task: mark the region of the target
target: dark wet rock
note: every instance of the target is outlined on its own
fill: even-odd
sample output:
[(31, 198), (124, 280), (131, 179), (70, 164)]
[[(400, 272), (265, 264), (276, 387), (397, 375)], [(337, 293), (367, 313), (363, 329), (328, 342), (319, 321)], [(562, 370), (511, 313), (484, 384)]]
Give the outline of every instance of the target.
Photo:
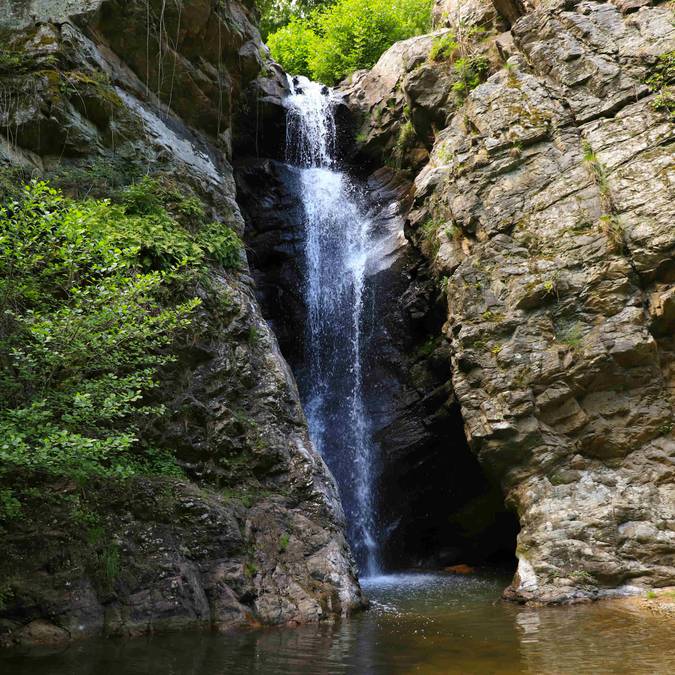
[[(128, 635), (193, 626), (224, 628), (245, 624), (298, 622), (331, 619), (363, 605), (344, 531), (344, 518), (334, 481), (310, 442), (295, 382), (257, 303), (249, 271), (243, 259), (240, 273), (212, 267), (193, 289), (203, 304), (187, 338), (176, 347), (176, 362), (162, 374), (161, 399), (167, 414), (143, 432), (148, 440), (174, 451), (189, 478), (92, 482), (82, 490), (72, 482), (27, 475), (3, 477), (41, 495), (23, 506), (31, 516), (11, 522), (2, 531), (0, 643), (53, 642), (64, 638), (98, 634)], [(187, 3), (45, 0), (17, 3), (1, 0), (3, 42), (22, 58), (19, 70), (0, 70), (0, 170), (48, 178), (71, 194), (105, 196), (148, 172), (200, 199), (210, 217), (243, 233), (244, 223), (237, 201), (231, 158), (232, 149), (254, 156), (255, 133), (242, 122), (249, 92), (265, 92), (266, 125), (276, 116), (279, 130), (284, 124), (278, 112), (285, 92), (282, 75), (260, 44), (252, 3), (217, 3), (207, 0)], [(261, 136), (261, 152), (275, 145)]]
[[(465, 442), (459, 408), (449, 383), (450, 369), (448, 349), (440, 340), (427, 339), (443, 322), (443, 299), (418, 253), (404, 239), (402, 209), (411, 184), (389, 169), (382, 169), (366, 179), (364, 201), (375, 229), (384, 236), (377, 266), (369, 270), (365, 293), (364, 330), (369, 346), (364, 363), (365, 400), (371, 432), (378, 451), (376, 484), (382, 564), (388, 569), (447, 565), (465, 560), (484, 562), (511, 554), (517, 525), (504, 506), (500, 489), (486, 477)], [(237, 163), (236, 173), (240, 200), (246, 219), (246, 239), (262, 311), (279, 337), (281, 348), (299, 378), (303, 378), (305, 314), (303, 280), (304, 241), (303, 216), (297, 198), (297, 169), (271, 161)]]
[(236, 176), (238, 197), (246, 222), (245, 237), (250, 265), (256, 284), (256, 293), (265, 315), (279, 341), (283, 354), (294, 367), (302, 360), (306, 314), (303, 291), (303, 279), (304, 233), (302, 227), (304, 215), (299, 197), (299, 175), (298, 170), (286, 164), (271, 160), (246, 160), (236, 164)]

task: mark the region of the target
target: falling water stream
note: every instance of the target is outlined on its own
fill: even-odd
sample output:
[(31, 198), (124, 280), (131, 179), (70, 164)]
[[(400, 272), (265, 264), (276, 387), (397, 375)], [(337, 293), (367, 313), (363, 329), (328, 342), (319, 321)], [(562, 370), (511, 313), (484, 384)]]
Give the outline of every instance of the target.
[(362, 574), (371, 577), (379, 572), (377, 524), (375, 505), (374, 466), (377, 460), (376, 449), (371, 437), (364, 403), (363, 358), (366, 347), (363, 326), (364, 292), (369, 256), (377, 255), (377, 236), (365, 212), (360, 206), (361, 198), (356, 187), (345, 173), (339, 170), (336, 159), (336, 128), (334, 110), (339, 101), (329, 89), (303, 78), (297, 78), (291, 82), (293, 94), (288, 98), (287, 161), (300, 168), (300, 196), (304, 213), (305, 251), (305, 297), (307, 309), (306, 344), (306, 372), (300, 383), (312, 439), (338, 481), (347, 519), (349, 538)]

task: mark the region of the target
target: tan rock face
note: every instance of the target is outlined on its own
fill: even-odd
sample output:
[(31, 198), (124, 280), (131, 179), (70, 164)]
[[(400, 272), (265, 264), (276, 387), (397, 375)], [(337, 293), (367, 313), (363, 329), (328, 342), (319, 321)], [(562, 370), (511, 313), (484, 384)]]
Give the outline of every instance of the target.
[(499, 71), (473, 90), (436, 137), (429, 162), (417, 176), (409, 226), (448, 294), (448, 319), (444, 332), (452, 347), (453, 386), (462, 408), (467, 436), (482, 464), (500, 477), (508, 502), (517, 510), (522, 528), (518, 541), (519, 571), (508, 594), (515, 599), (554, 602), (593, 597), (627, 587), (672, 585), (675, 575), (675, 440), (673, 433), (673, 310), (675, 215), (673, 207), (673, 124), (644, 83), (659, 56), (675, 48), (671, 8), (661, 5), (626, 14), (609, 2), (546, 3), (515, 22), (511, 31), (514, 53)]

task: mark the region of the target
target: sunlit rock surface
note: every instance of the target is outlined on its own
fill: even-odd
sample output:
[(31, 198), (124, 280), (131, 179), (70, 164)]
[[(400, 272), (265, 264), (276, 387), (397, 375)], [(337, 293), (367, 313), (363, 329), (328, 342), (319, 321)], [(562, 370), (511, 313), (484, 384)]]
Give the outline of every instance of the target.
[[(427, 257), (447, 298), (447, 320), (443, 332), (450, 346), (453, 388), (461, 406), (468, 442), (486, 470), (498, 477), (522, 528), (518, 537), (519, 570), (507, 595), (521, 601), (562, 602), (673, 584), (675, 577), (675, 441), (673, 433), (673, 304), (675, 220), (673, 205), (673, 123), (645, 82), (654, 71), (658, 57), (675, 49), (672, 7), (666, 4), (642, 6), (596, 2), (545, 2), (515, 20), (507, 34), (497, 22), (472, 47), (478, 53), (501, 54), (501, 64), (490, 60), (490, 76), (463, 100), (437, 86), (433, 91), (448, 120), (435, 129), (429, 161), (420, 172), (418, 155), (402, 153), (402, 168), (416, 174), (408, 225), (409, 235)], [(424, 60), (433, 38), (423, 37), (394, 46), (372, 73), (404, 52), (415, 54), (416, 65), (404, 64), (389, 74), (390, 91), (370, 74), (356, 76), (347, 90), (351, 106), (364, 120), (359, 153), (374, 162), (384, 160), (380, 150), (401, 143), (400, 130), (387, 127), (387, 113), (372, 115), (374, 99), (405, 110), (417, 135), (406, 147), (428, 144), (417, 123), (416, 77), (440, 83), (454, 77), (452, 61)]]

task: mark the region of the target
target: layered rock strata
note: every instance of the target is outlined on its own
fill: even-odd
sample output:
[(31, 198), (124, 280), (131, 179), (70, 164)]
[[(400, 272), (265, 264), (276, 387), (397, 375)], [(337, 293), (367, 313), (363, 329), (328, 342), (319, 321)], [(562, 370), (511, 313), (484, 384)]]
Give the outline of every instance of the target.
[[(453, 389), (460, 404), (468, 442), (484, 468), (498, 479), (521, 524), (517, 552), (520, 566), (507, 596), (520, 601), (565, 602), (672, 584), (675, 577), (675, 441), (673, 434), (673, 300), (675, 231), (673, 205), (673, 123), (669, 113), (675, 29), (670, 5), (583, 2), (541, 2), (519, 19), (502, 15), (498, 4), (476, 13), (485, 28), (457, 50), (436, 61), (426, 56), (440, 36), (422, 37), (394, 46), (371, 72), (357, 75), (346, 88), (352, 107), (362, 120), (359, 157), (382, 162), (381, 148), (401, 148), (401, 168), (415, 176), (407, 228), (409, 236), (427, 258), (447, 299), (447, 320), (442, 333), (450, 346)], [(462, 54), (484, 56), (489, 65), (470, 91), (452, 84), (463, 76), (456, 65)], [(428, 137), (427, 115), (429, 94), (434, 96), (433, 138)], [(407, 118), (412, 126), (404, 135), (387, 121)], [(424, 163), (417, 148), (429, 149), (429, 162)], [(386, 64), (387, 82), (377, 75)], [(496, 10), (497, 22), (484, 22)]]

